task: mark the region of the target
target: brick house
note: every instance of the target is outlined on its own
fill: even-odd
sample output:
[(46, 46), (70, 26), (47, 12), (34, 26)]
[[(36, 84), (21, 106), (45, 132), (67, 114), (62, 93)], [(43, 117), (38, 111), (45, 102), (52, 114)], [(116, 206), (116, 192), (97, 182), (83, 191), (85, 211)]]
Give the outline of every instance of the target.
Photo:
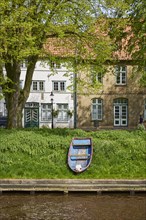
[(134, 75), (132, 74), (133, 66), (122, 60), (121, 62), (118, 62), (118, 65), (111, 65), (109, 71), (102, 77), (97, 72), (97, 79), (101, 84), (101, 88), (97, 90), (94, 94), (90, 94), (84, 95), (78, 94), (78, 100), (77, 104), (78, 108), (78, 117), (77, 119), (79, 128), (88, 129), (99, 128), (119, 128), (132, 129), (137, 127), (139, 120), (140, 115), (142, 115), (146, 125), (146, 87), (141, 87), (139, 84), (139, 80), (140, 76), (138, 74)]

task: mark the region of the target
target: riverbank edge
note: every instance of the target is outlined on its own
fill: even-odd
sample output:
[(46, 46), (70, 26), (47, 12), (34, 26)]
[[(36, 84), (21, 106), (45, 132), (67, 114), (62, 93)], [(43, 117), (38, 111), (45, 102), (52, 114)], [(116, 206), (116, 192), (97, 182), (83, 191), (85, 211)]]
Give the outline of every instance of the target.
[(0, 192), (1, 194), (5, 192), (29, 192), (33, 194), (36, 192), (61, 192), (65, 193), (74, 192), (95, 192), (99, 194), (103, 193), (104, 192), (130, 192), (130, 194), (133, 194), (138, 192), (142, 193), (146, 193), (146, 179), (138, 180), (140, 179), (86, 179), (0, 179)]

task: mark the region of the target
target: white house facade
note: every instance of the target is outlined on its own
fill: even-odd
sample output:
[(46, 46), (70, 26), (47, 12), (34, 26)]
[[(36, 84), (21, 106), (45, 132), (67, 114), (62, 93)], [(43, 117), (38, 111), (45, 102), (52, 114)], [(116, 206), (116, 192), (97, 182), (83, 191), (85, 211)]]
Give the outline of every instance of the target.
[[(73, 92), (69, 88), (73, 79), (73, 73), (67, 74), (67, 70), (65, 65), (52, 63), (51, 65), (54, 67), (55, 71), (53, 72), (49, 64), (44, 62), (38, 61), (36, 65), (35, 70), (33, 76), (31, 88), (30, 93), (24, 108), (23, 113), (22, 123), (23, 127), (43, 127), (43, 126), (51, 128), (60, 127), (67, 127), (72, 128), (74, 123), (73, 114), (71, 115), (74, 109)], [(20, 85), (22, 89), (25, 81), (26, 71), (26, 65), (25, 62), (22, 66), (21, 70)], [(6, 106), (4, 100), (0, 100), (0, 116), (6, 116)]]

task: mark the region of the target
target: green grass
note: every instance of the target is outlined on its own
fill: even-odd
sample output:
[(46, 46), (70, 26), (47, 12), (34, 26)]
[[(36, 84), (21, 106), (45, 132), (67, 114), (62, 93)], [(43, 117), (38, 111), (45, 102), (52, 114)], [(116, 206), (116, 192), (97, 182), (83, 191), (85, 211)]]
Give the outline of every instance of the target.
[[(88, 179), (86, 178), (101, 179), (111, 178), (142, 179), (146, 178), (146, 131), (134, 130), (136, 131), (114, 130), (105, 131), (107, 130), (92, 132), (86, 132), (79, 129), (71, 130), (66, 128), (62, 129), (51, 129), (44, 128), (40, 129), (27, 129), (15, 130), (0, 129), (0, 178), (71, 178)], [(69, 168), (67, 164), (67, 155), (70, 143), (73, 137), (91, 137), (93, 141), (93, 158), (90, 167), (84, 172), (78, 175), (73, 173)]]

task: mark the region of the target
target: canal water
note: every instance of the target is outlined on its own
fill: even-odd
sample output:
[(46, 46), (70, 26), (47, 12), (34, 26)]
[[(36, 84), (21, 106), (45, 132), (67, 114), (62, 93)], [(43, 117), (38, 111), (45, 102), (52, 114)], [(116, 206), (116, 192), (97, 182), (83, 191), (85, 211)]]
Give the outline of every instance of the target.
[(92, 194), (74, 194), (76, 193), (66, 195), (60, 194), (50, 193), (40, 194), (31, 195), (25, 194), (2, 194), (0, 197), (0, 220), (146, 220), (146, 195), (144, 194), (128, 195), (130, 194), (104, 194), (100, 195)]

